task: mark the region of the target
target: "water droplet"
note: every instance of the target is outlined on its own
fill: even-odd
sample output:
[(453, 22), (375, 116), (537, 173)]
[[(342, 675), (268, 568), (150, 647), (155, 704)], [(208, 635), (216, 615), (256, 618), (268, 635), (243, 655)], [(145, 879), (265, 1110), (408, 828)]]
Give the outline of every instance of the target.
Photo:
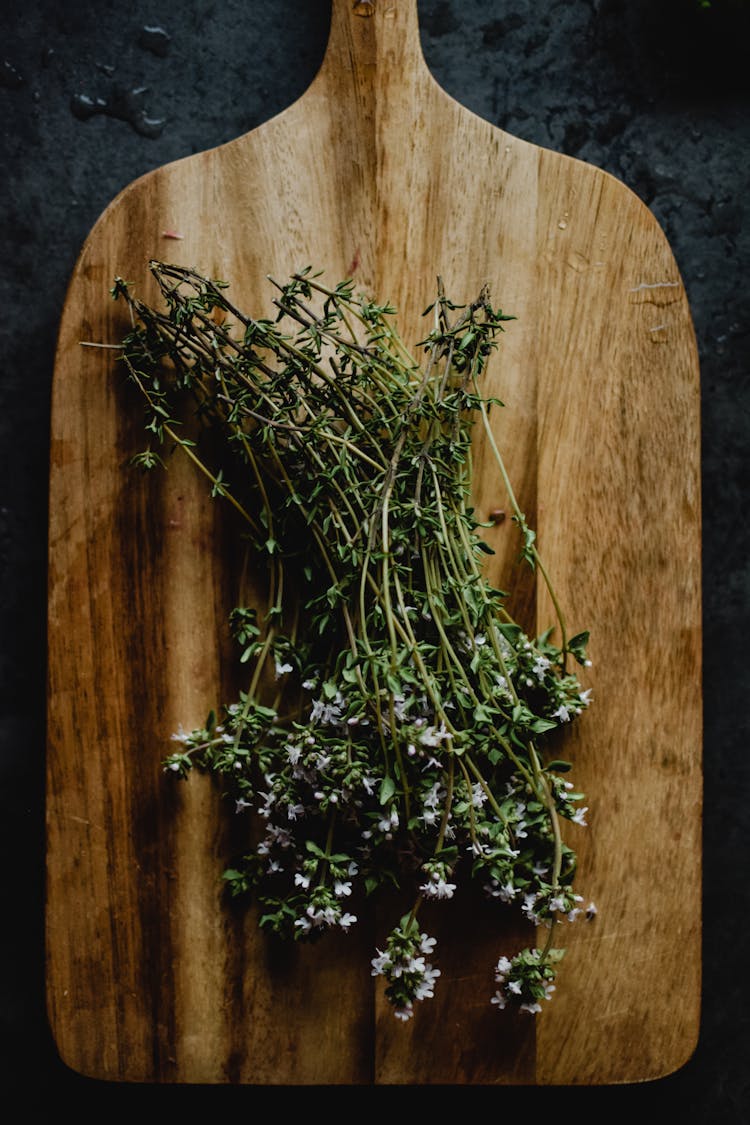
[(17, 88), (23, 85), (25, 80), (22, 74), (7, 60), (3, 60), (0, 70), (0, 85), (10, 89)]
[(87, 120), (96, 115), (103, 115), (126, 122), (140, 135), (152, 139), (160, 136), (166, 123), (165, 119), (149, 118), (143, 102), (148, 87), (140, 87), (129, 90), (115, 88), (109, 98), (92, 98), (85, 94), (76, 94), (71, 100), (71, 112), (80, 120)]
[(565, 230), (567, 227), (567, 222), (564, 220), (560, 220), (558, 223), (558, 228), (561, 230)]
[(139, 35), (138, 42), (141, 47), (160, 57), (165, 57), (168, 53), (171, 41), (171, 38), (164, 28), (157, 26), (144, 26), (141, 30)]

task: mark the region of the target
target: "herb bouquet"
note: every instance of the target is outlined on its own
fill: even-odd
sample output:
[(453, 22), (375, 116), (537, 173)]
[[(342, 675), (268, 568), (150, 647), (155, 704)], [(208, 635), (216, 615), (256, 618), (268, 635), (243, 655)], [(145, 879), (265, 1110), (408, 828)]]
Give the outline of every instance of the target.
[[(571, 637), (489, 425), (492, 400), (481, 393), (484, 370), (509, 317), (493, 307), (486, 289), (470, 305), (454, 306), (439, 284), (430, 328), (414, 358), (397, 331), (394, 309), (356, 294), (351, 280), (330, 288), (308, 269), (278, 285), (273, 317), (254, 320), (229, 302), (226, 285), (182, 267), (150, 263), (165, 303), (161, 311), (147, 306), (118, 278), (112, 293), (128, 303), (134, 324), (122, 350), (129, 374), (143, 397), (151, 445), (133, 459), (145, 469), (160, 464), (165, 447), (178, 445), (241, 516), (252, 568), (266, 577), (267, 604), (261, 609), (240, 604), (229, 621), (248, 672), (247, 688), (197, 731), (178, 730), (164, 769), (183, 779), (194, 768), (221, 775), (222, 791), (250, 821), (247, 850), (222, 876), (233, 896), (252, 892), (261, 906), (260, 926), (283, 937), (305, 942), (356, 924), (356, 901), (392, 885), (413, 889), (413, 905), (371, 960), (398, 1018), (409, 1019), (415, 1002), (434, 995), (436, 941), (422, 929), (423, 903), (451, 899), (459, 880), (476, 880), (500, 903), (515, 903), (530, 922), (549, 926), (546, 943), (497, 960), (493, 1003), (537, 1012), (552, 992), (561, 951), (552, 939), (558, 922), (584, 913), (573, 887), (577, 857), (562, 838), (562, 821), (585, 823), (582, 799), (566, 776), (570, 766), (544, 753), (549, 736), (590, 704), (570, 663), (586, 664), (586, 632)], [(506, 594), (486, 581), (481, 565), (488, 549), (471, 505), (473, 425), (484, 426), (519, 529), (522, 559), (547, 583), (557, 616), (556, 627), (532, 640), (508, 613)], [(200, 431), (218, 433), (227, 456), (215, 465), (201, 451)], [(199, 418), (199, 438), (185, 436), (188, 410)]]

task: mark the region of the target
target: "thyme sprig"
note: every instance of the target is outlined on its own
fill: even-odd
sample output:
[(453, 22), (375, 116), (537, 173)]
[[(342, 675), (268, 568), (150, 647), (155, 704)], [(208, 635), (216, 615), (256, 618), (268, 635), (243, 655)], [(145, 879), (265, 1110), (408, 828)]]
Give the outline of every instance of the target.
[[(549, 926), (545, 946), (498, 959), (494, 1002), (535, 1012), (551, 993), (561, 951), (552, 937), (561, 920), (582, 914), (575, 890), (576, 854), (563, 838), (562, 821), (585, 824), (582, 796), (566, 778), (570, 763), (550, 758), (549, 739), (590, 704), (568, 659), (586, 666), (587, 632), (570, 637), (528, 521), (518, 505), (488, 414), (499, 401), (481, 393), (486, 366), (510, 317), (493, 306), (486, 288), (467, 306), (452, 304), (439, 281), (430, 330), (412, 351), (397, 331), (394, 308), (356, 292), (350, 279), (330, 287), (308, 267), (275, 286), (274, 315), (257, 320), (231, 303), (226, 284), (180, 266), (151, 262), (164, 307), (148, 307), (118, 277), (112, 294), (127, 301), (135, 325), (123, 343), (124, 362), (144, 404), (151, 444), (132, 460), (146, 470), (165, 463), (165, 448), (179, 446), (239, 516), (251, 567), (266, 580), (267, 604), (236, 606), (229, 623), (248, 674), (247, 688), (196, 731), (177, 731), (163, 768), (183, 779), (195, 768), (219, 775), (238, 813), (251, 809), (246, 851), (223, 874), (231, 895), (255, 894), (263, 928), (287, 938), (312, 941), (329, 928), (350, 929), (358, 920), (348, 906), (387, 886), (412, 888), (413, 905), (371, 961), (399, 1018), (409, 1019), (415, 1002), (431, 995), (440, 972), (430, 961), (435, 944), (417, 922), (427, 903), (453, 898), (459, 880), (477, 882), (499, 903), (514, 903), (530, 923)], [(531, 639), (507, 610), (507, 594), (490, 584), (482, 571), (488, 548), (472, 503), (472, 431), (477, 419), (485, 431), (520, 532), (520, 557), (546, 582), (558, 620), (544, 635)], [(200, 446), (205, 432), (219, 433), (225, 454), (215, 464)]]

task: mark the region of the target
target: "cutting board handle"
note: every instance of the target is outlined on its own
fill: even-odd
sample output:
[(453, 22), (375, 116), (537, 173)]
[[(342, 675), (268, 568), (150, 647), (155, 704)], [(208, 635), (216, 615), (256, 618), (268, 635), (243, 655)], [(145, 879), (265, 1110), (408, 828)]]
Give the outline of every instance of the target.
[(341, 81), (347, 73), (352, 73), (358, 93), (362, 93), (362, 87), (392, 87), (407, 78), (411, 82), (418, 73), (429, 74), (421, 47), (418, 17), (417, 0), (332, 0), (329, 38), (319, 77), (325, 82), (335, 76), (342, 94), (346, 93)]

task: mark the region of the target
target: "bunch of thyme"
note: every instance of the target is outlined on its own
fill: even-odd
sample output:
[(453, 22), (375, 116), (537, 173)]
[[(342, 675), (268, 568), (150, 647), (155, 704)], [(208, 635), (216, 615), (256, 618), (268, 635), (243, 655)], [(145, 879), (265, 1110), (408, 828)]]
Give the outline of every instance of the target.
[[(549, 926), (546, 944), (497, 960), (493, 1003), (536, 1012), (552, 991), (560, 951), (552, 940), (556, 924), (581, 914), (581, 896), (573, 892), (576, 855), (562, 839), (561, 820), (585, 824), (582, 796), (566, 778), (570, 763), (545, 759), (544, 742), (590, 703), (569, 663), (586, 664), (587, 632), (570, 638), (551, 586), (560, 637), (530, 638), (506, 610), (507, 595), (487, 582), (482, 567), (487, 547), (471, 504), (473, 424), (484, 425), (520, 531), (522, 558), (550, 583), (489, 425), (490, 400), (481, 391), (482, 374), (508, 319), (483, 290), (471, 305), (454, 306), (439, 283), (430, 330), (418, 346), (424, 361), (416, 361), (396, 329), (394, 308), (355, 293), (351, 279), (330, 288), (308, 268), (278, 284), (273, 317), (255, 320), (229, 302), (226, 284), (180, 266), (151, 262), (165, 307), (149, 308), (118, 278), (112, 292), (130, 305), (133, 327), (122, 348), (129, 374), (143, 397), (152, 445), (132, 459), (146, 469), (163, 462), (163, 448), (178, 445), (241, 516), (253, 570), (266, 576), (267, 604), (234, 608), (230, 624), (249, 674), (246, 689), (200, 729), (172, 735), (178, 744), (163, 768), (183, 779), (194, 768), (221, 775), (222, 789), (240, 814), (250, 809), (247, 850), (222, 876), (233, 896), (252, 892), (261, 904), (260, 926), (283, 937), (311, 941), (333, 927), (347, 931), (356, 923), (356, 902), (386, 886), (413, 888), (413, 904), (372, 959), (372, 975), (384, 975), (396, 1017), (409, 1019), (415, 1002), (431, 995), (440, 972), (431, 962), (435, 944), (417, 920), (424, 904), (453, 898), (458, 880), (475, 880), (500, 903), (515, 903), (529, 922)], [(200, 432), (219, 432), (227, 456), (214, 465), (201, 453)], [(188, 412), (198, 419), (199, 436), (185, 436)]]

